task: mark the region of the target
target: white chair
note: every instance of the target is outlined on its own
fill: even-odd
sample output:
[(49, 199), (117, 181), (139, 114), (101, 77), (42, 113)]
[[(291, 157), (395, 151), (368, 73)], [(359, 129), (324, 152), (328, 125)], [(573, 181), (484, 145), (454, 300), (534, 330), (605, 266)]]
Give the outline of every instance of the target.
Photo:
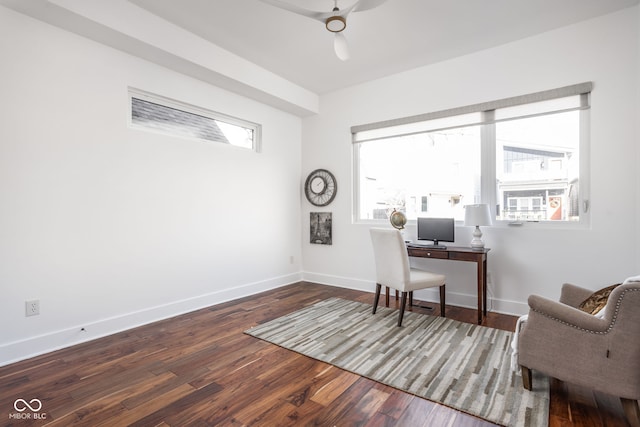
[(445, 318), (445, 285), (446, 279), (444, 275), (431, 273), (423, 270), (411, 268), (405, 243), (400, 232), (394, 229), (371, 228), (370, 233), (373, 245), (376, 268), (376, 291), (372, 314), (376, 313), (382, 285), (401, 291), (401, 302), (398, 323), (401, 327), (406, 303), (408, 293), (411, 305), (413, 297), (413, 291), (422, 289), (440, 287), (440, 315)]

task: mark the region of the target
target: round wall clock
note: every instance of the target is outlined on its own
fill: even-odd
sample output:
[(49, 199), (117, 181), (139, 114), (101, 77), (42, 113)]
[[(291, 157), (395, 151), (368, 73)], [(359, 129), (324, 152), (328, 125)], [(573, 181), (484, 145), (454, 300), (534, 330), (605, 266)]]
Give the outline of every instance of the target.
[(317, 169), (310, 173), (305, 182), (304, 188), (305, 194), (310, 203), (316, 206), (325, 206), (331, 203), (335, 198), (337, 190), (337, 183), (335, 177), (328, 171), (324, 169)]

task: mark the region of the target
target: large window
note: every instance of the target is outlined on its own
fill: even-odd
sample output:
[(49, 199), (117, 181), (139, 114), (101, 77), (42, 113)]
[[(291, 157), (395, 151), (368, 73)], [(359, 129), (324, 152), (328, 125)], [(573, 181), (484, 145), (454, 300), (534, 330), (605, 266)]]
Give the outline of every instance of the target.
[(422, 216), (464, 218), (464, 204), (487, 203), (494, 208), (495, 219), (518, 223), (531, 222), (578, 222), (585, 217), (587, 204), (586, 188), (588, 141), (587, 132), (590, 82), (555, 90), (396, 120), (353, 127), (355, 170), (355, 220), (386, 219), (393, 209), (403, 210), (411, 220)]

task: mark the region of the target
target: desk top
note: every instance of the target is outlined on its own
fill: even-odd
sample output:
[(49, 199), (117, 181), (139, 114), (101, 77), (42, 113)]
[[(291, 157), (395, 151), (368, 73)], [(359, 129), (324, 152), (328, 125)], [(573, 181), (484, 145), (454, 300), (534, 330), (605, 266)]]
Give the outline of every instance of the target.
[(470, 247), (448, 246), (444, 249), (440, 248), (436, 248), (425, 245), (414, 244), (409, 242), (410, 243), (406, 243), (407, 248), (413, 250), (424, 250), (433, 251), (450, 252), (473, 253), (488, 253), (490, 250), (490, 248), (476, 249)]

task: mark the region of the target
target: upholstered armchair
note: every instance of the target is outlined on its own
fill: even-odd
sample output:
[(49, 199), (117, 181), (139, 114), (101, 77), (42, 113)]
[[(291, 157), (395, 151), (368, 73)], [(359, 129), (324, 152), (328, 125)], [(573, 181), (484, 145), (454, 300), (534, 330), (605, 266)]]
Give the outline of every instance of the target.
[(559, 303), (536, 295), (531, 295), (528, 300), (530, 311), (518, 337), (518, 362), (521, 367), (524, 387), (531, 390), (531, 370), (537, 370), (551, 377), (619, 397), (631, 426), (640, 426), (640, 409), (637, 404), (640, 397), (640, 283), (634, 282), (616, 287), (611, 293), (601, 316), (595, 316), (576, 308), (594, 292), (568, 283), (563, 286)]

